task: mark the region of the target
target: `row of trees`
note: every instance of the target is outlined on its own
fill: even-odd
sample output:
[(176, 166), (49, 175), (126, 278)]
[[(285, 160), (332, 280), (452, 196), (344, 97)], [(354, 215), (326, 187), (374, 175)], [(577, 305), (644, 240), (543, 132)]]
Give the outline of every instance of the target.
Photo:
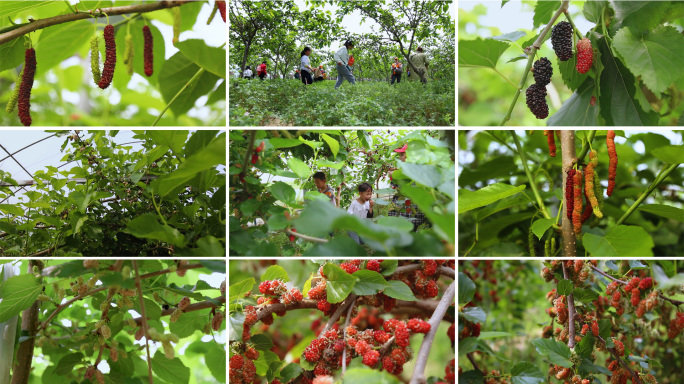
[[(271, 72), (275, 78), (283, 78), (292, 73), (299, 61), (300, 53), (304, 46), (312, 47), (311, 63), (322, 64), (327, 68), (333, 68), (335, 64), (333, 59), (334, 51), (317, 50), (317, 47), (331, 46), (336, 50), (347, 38), (356, 42), (353, 51), (356, 61), (355, 67), (359, 78), (389, 79), (391, 62), (398, 56), (402, 62), (409, 65), (408, 57), (419, 45), (424, 48), (435, 70), (430, 70), (426, 76), (435, 79), (453, 79), (455, 60), (454, 40), (448, 37), (455, 35), (454, 17), (450, 13), (450, 2), (430, 1), (407, 2), (398, 0), (390, 2), (363, 1), (353, 2), (338, 1), (309, 3), (309, 9), (301, 10), (293, 1), (275, 2), (270, 1), (257, 3), (239, 0), (230, 3), (230, 37), (231, 68), (239, 68), (241, 75), (248, 64), (267, 61)], [(360, 34), (345, 30), (340, 25), (344, 16), (353, 12), (360, 13), (364, 21), (371, 18), (378, 26), (372, 32)], [(329, 4), (338, 6), (335, 15), (323, 8)]]

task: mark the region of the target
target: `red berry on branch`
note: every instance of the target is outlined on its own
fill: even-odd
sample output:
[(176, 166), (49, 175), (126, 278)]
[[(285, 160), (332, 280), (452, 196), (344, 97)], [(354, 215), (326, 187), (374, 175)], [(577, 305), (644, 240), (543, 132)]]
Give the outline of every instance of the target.
[(104, 36), (106, 52), (104, 66), (98, 86), (102, 89), (108, 88), (112, 81), (116, 63), (116, 47), (114, 31), (114, 27), (111, 25), (107, 25), (104, 29), (103, 38)]
[(593, 59), (593, 50), (590, 39), (584, 38), (577, 42), (576, 49), (577, 47), (577, 62), (576, 66), (577, 70), (580, 74), (584, 74), (589, 71), (592, 65)]
[(150, 77), (153, 73), (153, 39), (151, 31), (148, 25), (143, 26), (144, 48), (144, 71), (146, 76)]
[(372, 351), (369, 351), (363, 355), (363, 364), (364, 364), (372, 368), (373, 367), (377, 364), (379, 357), (379, 352), (374, 350), (370, 350)]
[(380, 264), (379, 260), (375, 259), (371, 259), (370, 261), (369, 259), (366, 265), (366, 269), (371, 270), (376, 272), (380, 272)]
[(405, 205), (408, 206), (412, 205), (411, 204), (411, 200), (410, 199), (406, 199), (405, 201)]
[(257, 154), (253, 154), (251, 159), (251, 163), (254, 164), (256, 164), (258, 160), (259, 156)]
[(606, 141), (607, 146), (609, 155), (609, 175), (607, 193), (608, 197), (612, 195), (615, 185), (615, 180), (617, 168), (618, 159), (614, 142), (615, 134), (614, 130), (608, 130)]
[(260, 153), (262, 150), (263, 152), (263, 150), (265, 146), (265, 142), (262, 141), (259, 146), (255, 148), (256, 153)]
[(32, 119), (30, 113), (30, 97), (34, 79), (37, 63), (35, 50), (32, 48), (25, 50), (25, 61), (22, 80), (19, 86), (18, 101), (18, 115), (21, 121), (24, 126), (30, 126), (32, 123)]
[(216, 5), (219, 10), (221, 16), (225, 24), (226, 20), (226, 6), (225, 1), (217, 0), (216, 3)]

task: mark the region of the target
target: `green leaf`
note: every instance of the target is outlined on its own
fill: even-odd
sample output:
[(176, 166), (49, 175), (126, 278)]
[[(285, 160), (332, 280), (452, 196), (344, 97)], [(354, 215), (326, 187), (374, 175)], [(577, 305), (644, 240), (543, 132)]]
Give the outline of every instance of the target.
[(486, 321), (487, 315), (482, 308), (476, 307), (469, 307), (463, 309), (462, 316), (467, 320), (476, 323), (483, 323)]
[(159, 82), (160, 90), (164, 99), (167, 104), (176, 96), (181, 89), (183, 90), (178, 96), (170, 107), (175, 116), (179, 116), (188, 112), (199, 98), (209, 93), (214, 87), (219, 79), (219, 77), (209, 72), (205, 71), (188, 86), (183, 89), (188, 83), (200, 70), (200, 67), (195, 64), (190, 60), (181, 52), (177, 52), (172, 57), (165, 61), (159, 74)]
[[(161, 318), (162, 310), (160, 306), (154, 301), (145, 297), (143, 300), (145, 306), (145, 310), (147, 318), (154, 320), (158, 320)], [(136, 312), (141, 313), (140, 305), (140, 301), (136, 298), (136, 300), (133, 300), (133, 308)]]
[[(213, 236), (205, 236), (197, 240), (197, 244), (198, 248), (194, 250), (195, 256), (225, 256), (225, 249), (221, 242), (217, 238)], [(225, 263), (224, 265), (223, 272), (225, 272)]]
[(270, 138), (269, 142), (274, 148), (275, 149), (286, 148), (295, 147), (300, 145), (304, 143), (303, 142), (299, 140), (295, 139), (275, 138)]
[(654, 149), (651, 153), (653, 156), (662, 161), (669, 164), (679, 164), (684, 163), (684, 145), (667, 145)]
[(289, 282), (290, 280), (287, 271), (283, 267), (276, 265), (272, 265), (263, 273), (261, 277), (261, 281), (280, 280), (284, 282)]
[(384, 279), (380, 273), (373, 271), (363, 269), (352, 274), (359, 279), (355, 285), (353, 291), (357, 296), (371, 295), (375, 294), (389, 286), (388, 282)]
[[(483, 373), (479, 370), (469, 370), (458, 376), (459, 384), (484, 384), (484, 378)], [(504, 3), (511, 0), (503, 0), (502, 4)]]
[(458, 305), (464, 305), (468, 303), (473, 299), (476, 289), (476, 287), (474, 283), (468, 276), (461, 272), (459, 272), (458, 279)]
[(170, 331), (175, 334), (181, 339), (192, 336), (195, 332), (201, 330), (207, 322), (209, 318), (210, 309), (205, 309), (207, 310), (194, 311), (182, 314), (176, 321), (169, 324)]
[(326, 286), (327, 296), (327, 300), (332, 304), (339, 303), (346, 299), (348, 295), (352, 292), (354, 286), (358, 279), (358, 278), (344, 271), (337, 265), (333, 263), (327, 263), (323, 269), (324, 274), (328, 277), (328, 282)]
[(59, 360), (55, 369), (54, 373), (58, 375), (66, 375), (70, 373), (74, 370), (75, 366), (82, 362), (84, 357), (82, 353), (72, 353), (67, 355), (66, 355)]
[(586, 358), (590, 358), (594, 347), (595, 339), (592, 332), (587, 332), (587, 333), (578, 344), (576, 344), (575, 350), (580, 357)]
[(655, 29), (641, 34), (627, 27), (621, 28), (615, 35), (613, 39), (613, 46), (620, 55), (624, 63), (635, 76), (640, 76), (645, 85), (656, 94), (662, 93), (683, 74), (681, 59), (684, 55), (684, 36), (671, 26), (662, 26)]
[(389, 280), (388, 283), (388, 287), (384, 289), (383, 293), (388, 296), (397, 299), (407, 301), (417, 301), (410, 288), (404, 282), (395, 280)]
[(250, 292), (256, 281), (253, 277), (248, 279), (244, 280), (229, 286), (229, 302), (232, 303), (241, 297), (243, 297), (246, 293)]
[(270, 231), (274, 231), (279, 230), (286, 228), (289, 224), (289, 223), (288, 219), (283, 215), (285, 214), (274, 214), (268, 219), (267, 224)]
[(279, 381), (286, 383), (300, 375), (302, 369), (299, 365), (294, 363), (290, 363), (281, 370), (280, 375), (281, 379), (283, 379)]
[(458, 49), (458, 63), (459, 67), (481, 67), (494, 69), (502, 54), (509, 48), (510, 44), (491, 39), (486, 39), (478, 38), (474, 40), (459, 40)]
[(240, 211), (246, 216), (252, 216), (254, 213), (262, 204), (261, 202), (255, 199), (248, 199), (240, 204)]
[(590, 102), (594, 91), (594, 80), (588, 77), (582, 84), (562, 106), (554, 115), (549, 118), (548, 123), (549, 126), (593, 126), (597, 125), (598, 114), (599, 110), (598, 105), (591, 106)]
[(535, 7), (534, 11), (533, 24), (533, 29), (535, 29), (541, 25), (545, 25), (550, 21), (551, 17), (554, 13), (560, 6), (561, 2), (559, 1), (537, 1)]
[(269, 187), (269, 189), (274, 197), (279, 200), (285, 203), (295, 203), (296, 194), (295, 190), (289, 185), (280, 181), (276, 181), (273, 185)]
[(533, 364), (529, 362), (520, 362), (515, 365), (511, 370), (511, 384), (539, 384), (544, 382), (545, 378), (544, 374), (538, 367)]
[(288, 158), (287, 164), (290, 169), (301, 178), (304, 179), (310, 175), (311, 171), (308, 165), (307, 165), (302, 161), (294, 157)]
[(346, 256), (357, 256), (365, 254), (366, 252), (364, 248), (349, 237), (342, 237), (338, 236), (331, 239), (328, 243), (322, 244), (316, 244), (307, 251), (305, 252), (304, 256), (315, 256), (319, 257), (324, 256), (333, 256), (337, 257)]
[(340, 170), (343, 166), (344, 168), (344, 163), (340, 162), (332, 162), (328, 160), (322, 159), (318, 159), (315, 164), (322, 168), (326, 168), (327, 167), (332, 168)]
[[(187, 130), (149, 130), (144, 133), (159, 146), (164, 146), (170, 149), (174, 155), (179, 156), (183, 153), (182, 150), (188, 137), (189, 131)], [(153, 150), (150, 155), (154, 158), (150, 160), (155, 160), (165, 153), (157, 153)]]
[(572, 293), (573, 287), (573, 282), (569, 280), (563, 279), (561, 279), (558, 284), (557, 289), (559, 295), (564, 295), (566, 296)]
[(637, 208), (642, 211), (647, 212), (680, 222), (684, 221), (684, 211), (680, 208), (668, 205), (660, 204), (649, 204), (647, 205), (641, 205)]
[(652, 237), (641, 227), (620, 225), (610, 229), (604, 236), (588, 233), (584, 234), (583, 244), (587, 251), (594, 256), (653, 256), (653, 251), (654, 243)]
[(33, 274), (27, 274), (12, 277), (3, 282), (0, 291), (0, 297), (3, 299), (0, 302), (0, 323), (5, 322), (11, 318), (20, 314), (20, 312), (30, 307), (36, 300), (43, 289), (43, 285), (41, 285)]
[[(25, 51), (22, 38), (16, 38), (1, 45), (0, 46), (0, 72), (17, 67), (23, 63), (25, 58)], [(21, 81), (15, 82), (15, 86), (19, 86)], [(16, 72), (12, 72), (14, 78), (17, 74)]]
[(177, 247), (184, 247), (186, 243), (185, 237), (176, 229), (167, 225), (160, 224), (156, 215), (149, 213), (137, 217), (127, 223), (126, 228), (123, 232), (128, 233), (136, 237), (162, 241), (173, 245)]
[(206, 364), (213, 376), (221, 383), (226, 383), (226, 352), (224, 348), (220, 345), (213, 342), (206, 343), (208, 346), (208, 350), (204, 356)]
[(93, 26), (91, 22), (87, 20), (80, 20), (72, 22), (60, 24), (43, 29), (37, 43), (35, 44), (37, 65), (36, 68), (36, 75), (41, 75), (68, 58), (73, 56), (79, 49), (89, 42), (93, 32)]
[(403, 162), (398, 162), (398, 168), (407, 176), (418, 183), (429, 187), (434, 188), (440, 184), (442, 177), (440, 169), (433, 165), (426, 165)]
[(24, 216), (24, 210), (18, 206), (13, 204), (0, 204), (0, 211), (8, 215)]
[(188, 384), (190, 380), (190, 369), (185, 366), (179, 358), (169, 359), (166, 358), (161, 350), (157, 350), (157, 351), (152, 359), (152, 366), (154, 373), (162, 379), (170, 384)]
[(326, 134), (322, 133), (324, 134), (320, 134), (320, 137), (324, 139), (330, 148), (333, 154), (333, 159), (335, 159), (336, 158), (339, 151), (339, 142)]
[(161, 196), (165, 196), (169, 194), (177, 188), (181, 187), (199, 174), (207, 170), (226, 163), (226, 138), (225, 134), (221, 134), (202, 150), (186, 158), (186, 160), (179, 165), (177, 169), (170, 173), (162, 176), (155, 180), (151, 184), (156, 192)]
[(184, 54), (186, 58), (190, 60), (199, 66), (219, 77), (226, 79), (226, 53), (225, 49), (208, 46), (203, 40), (195, 39), (191, 39), (176, 43), (175, 46)]
[(548, 339), (536, 339), (531, 342), (536, 348), (537, 352), (544, 357), (548, 357), (552, 364), (555, 364), (567, 368), (572, 367), (573, 363), (569, 359), (571, 355), (570, 349), (563, 343)]
[(485, 206), (518, 193), (525, 189), (526, 185), (516, 186), (500, 183), (495, 183), (475, 191), (471, 191), (466, 189), (459, 189), (458, 194), (459, 214), (480, 207)]
[(555, 219), (540, 219), (535, 221), (532, 225), (532, 230), (533, 232), (537, 237), (539, 240), (545, 234), (546, 230), (550, 228), (555, 222)]
[(478, 335), (478, 339), (482, 340), (498, 338), (505, 337), (513, 337), (517, 335), (511, 333), (505, 332), (499, 332), (493, 331), (495, 332), (481, 332), (479, 336)]
[(578, 301), (585, 303), (590, 303), (595, 300), (598, 299), (599, 294), (596, 292), (590, 289), (580, 289), (578, 288), (573, 290), (574, 298), (577, 302)]

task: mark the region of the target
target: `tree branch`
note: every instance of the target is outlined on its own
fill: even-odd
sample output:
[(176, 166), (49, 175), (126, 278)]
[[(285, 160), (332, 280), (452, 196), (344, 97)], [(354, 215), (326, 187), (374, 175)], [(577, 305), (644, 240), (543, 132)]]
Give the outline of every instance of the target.
[[(623, 359), (621, 359), (617, 353), (614, 348), (610, 348), (606, 347), (606, 348), (613, 357), (630, 373), (633, 378), (633, 380), (632, 380), (634, 384), (641, 384), (642, 382), (638, 376), (629, 366)], [(604, 344), (604, 347), (606, 342), (601, 336), (597, 336), (598, 340)]]
[[(569, 334), (568, 347), (572, 349), (575, 347), (575, 322), (574, 324), (575, 309), (574, 296), (572, 292), (567, 296), (568, 318), (568, 324)], [(561, 261), (564, 279), (569, 280), (569, 275), (566, 267), (565, 262)]]
[(439, 323), (441, 322), (449, 306), (453, 304), (455, 296), (455, 281), (448, 287), (429, 321), (431, 328), (429, 332), (425, 335), (417, 355), (417, 360), (413, 375), (409, 384), (423, 384), (427, 382), (424, 373), (431, 347), (437, 332)]
[[(191, 304), (182, 312), (185, 313), (196, 311), (209, 308), (215, 308), (219, 307), (213, 302), (208, 300), (206, 301)], [(163, 310), (161, 314), (162, 317), (169, 316), (175, 311), (175, 307)], [(142, 325), (143, 320), (142, 316), (137, 318), (133, 319), (137, 325)], [(225, 304), (226, 300), (225, 296), (221, 296), (214, 299), (215, 300)]]
[[(565, 191), (568, 176), (567, 171), (571, 169), (576, 162), (575, 135), (573, 130), (561, 130), (561, 135), (562, 171), (562, 180), (563, 196), (567, 196)], [(576, 245), (576, 238), (571, 220), (567, 219), (567, 213), (568, 205), (564, 203), (565, 212), (561, 226), (561, 230), (562, 234), (564, 255), (572, 257), (577, 256)]]
[[(35, 336), (38, 331), (38, 320), (40, 301), (36, 300), (30, 307), (22, 312), (22, 323), (21, 327), (22, 331), (28, 333), (28, 338), (19, 343), (14, 366), (11, 384), (27, 384), (29, 380), (33, 358), (33, 354), (35, 343)], [(35, 265), (39, 269), (43, 269), (43, 263), (38, 260), (29, 260), (29, 274), (33, 274), (33, 268)]]
[(59, 24), (98, 17), (102, 17), (111, 16), (134, 13), (145, 13), (167, 8), (171, 8), (183, 5), (183, 4), (192, 2), (192, 0), (185, 0), (181, 1), (162, 1), (154, 3), (116, 7), (105, 8), (101, 8), (99, 12), (87, 12), (71, 13), (43, 19), (35, 20), (15, 29), (0, 35), (0, 45), (26, 34), (35, 31)]
[(147, 358), (148, 371), (148, 375), (149, 383), (153, 384), (153, 376), (151, 364), (151, 360), (149, 346), (149, 336), (147, 332), (148, 328), (146, 315), (146, 311), (144, 301), (144, 297), (142, 293), (141, 278), (138, 267), (137, 260), (133, 260), (132, 263), (135, 273), (135, 284), (137, 291), (139, 300), (140, 308), (140, 312), (142, 319), (142, 324), (143, 334), (145, 338), (145, 343)]

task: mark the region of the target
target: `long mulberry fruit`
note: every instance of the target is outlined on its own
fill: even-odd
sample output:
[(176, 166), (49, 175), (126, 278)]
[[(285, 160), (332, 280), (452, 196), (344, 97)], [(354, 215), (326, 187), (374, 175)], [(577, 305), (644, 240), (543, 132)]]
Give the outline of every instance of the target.
[(572, 36), (573, 30), (572, 26), (569, 22), (563, 21), (557, 24), (553, 27), (551, 39), (553, 48), (560, 61), (568, 61), (572, 56)]
[(590, 159), (589, 163), (585, 169), (585, 191), (588, 201), (591, 205), (593, 212), (598, 218), (602, 218), (604, 216), (600, 210), (598, 201), (595, 195), (594, 180), (594, 176), (595, 168), (598, 164), (598, 159), (596, 150), (591, 150), (589, 154)]
[(574, 193), (573, 216), (573, 221), (574, 231), (577, 236), (581, 236), (581, 230), (582, 224), (581, 220), (582, 210), (582, 172), (579, 170), (577, 170), (574, 175), (573, 186)]
[(127, 72), (129, 76), (132, 76), (134, 68), (133, 67), (134, 46), (133, 45), (133, 37), (130, 33), (125, 36), (125, 45), (124, 56), (123, 61), (127, 68)]
[(533, 76), (537, 84), (544, 86), (550, 83), (553, 72), (552, 66), (550, 61), (546, 57), (542, 57), (534, 63), (533, 70)]
[(555, 157), (556, 155), (556, 147), (555, 142), (554, 131), (552, 130), (544, 130), (544, 135), (547, 136), (547, 141), (549, 149), (549, 153), (551, 157)]
[(224, 23), (226, 22), (226, 6), (225, 1), (221, 1), (217, 0), (216, 3), (217, 8), (218, 8)]
[(94, 84), (98, 84), (101, 78), (101, 74), (99, 64), (100, 60), (99, 45), (99, 39), (97, 35), (95, 35), (90, 39), (91, 49), (91, 70), (93, 77)]
[(567, 171), (566, 184), (565, 192), (566, 206), (566, 212), (568, 220), (572, 220), (572, 215), (574, 207), (574, 188), (573, 190), (574, 182), (574, 176), (576, 172), (574, 168)]
[(30, 126), (32, 122), (30, 114), (30, 100), (31, 90), (33, 85), (37, 62), (36, 61), (36, 56), (34, 48), (26, 49), (25, 57), (24, 71), (18, 97), (18, 114), (21, 121), (24, 126)]
[(539, 119), (543, 119), (547, 117), (549, 112), (548, 106), (545, 98), (546, 96), (546, 88), (537, 84), (533, 84), (526, 90), (526, 102), (528, 107), (533, 114)]
[(590, 202), (589, 198), (585, 189), (583, 187), (584, 200), (586, 204), (584, 206), (584, 210), (581, 217), (581, 223), (584, 224), (591, 216), (593, 212), (592, 206)]
[(144, 46), (144, 67), (145, 75), (149, 77), (153, 74), (153, 38), (149, 26), (143, 26)]
[(608, 150), (609, 158), (609, 174), (607, 194), (608, 196), (612, 195), (615, 185), (615, 180), (617, 168), (618, 159), (614, 142), (615, 134), (614, 130), (608, 130), (606, 138), (606, 142)]
[(9, 114), (13, 112), (17, 104), (20, 88), (21, 82), (23, 78), (24, 68), (22, 68), (16, 81), (15, 86), (6, 107), (6, 112)]
[(576, 49), (577, 47), (577, 62), (576, 67), (577, 71), (581, 74), (587, 73), (592, 66), (593, 60), (593, 50), (590, 39), (584, 38), (577, 42)]
[(102, 90), (108, 88), (112, 81), (116, 63), (116, 45), (114, 31), (114, 27), (111, 25), (107, 25), (104, 29), (104, 35), (106, 54), (104, 66), (101, 78), (98, 85)]

